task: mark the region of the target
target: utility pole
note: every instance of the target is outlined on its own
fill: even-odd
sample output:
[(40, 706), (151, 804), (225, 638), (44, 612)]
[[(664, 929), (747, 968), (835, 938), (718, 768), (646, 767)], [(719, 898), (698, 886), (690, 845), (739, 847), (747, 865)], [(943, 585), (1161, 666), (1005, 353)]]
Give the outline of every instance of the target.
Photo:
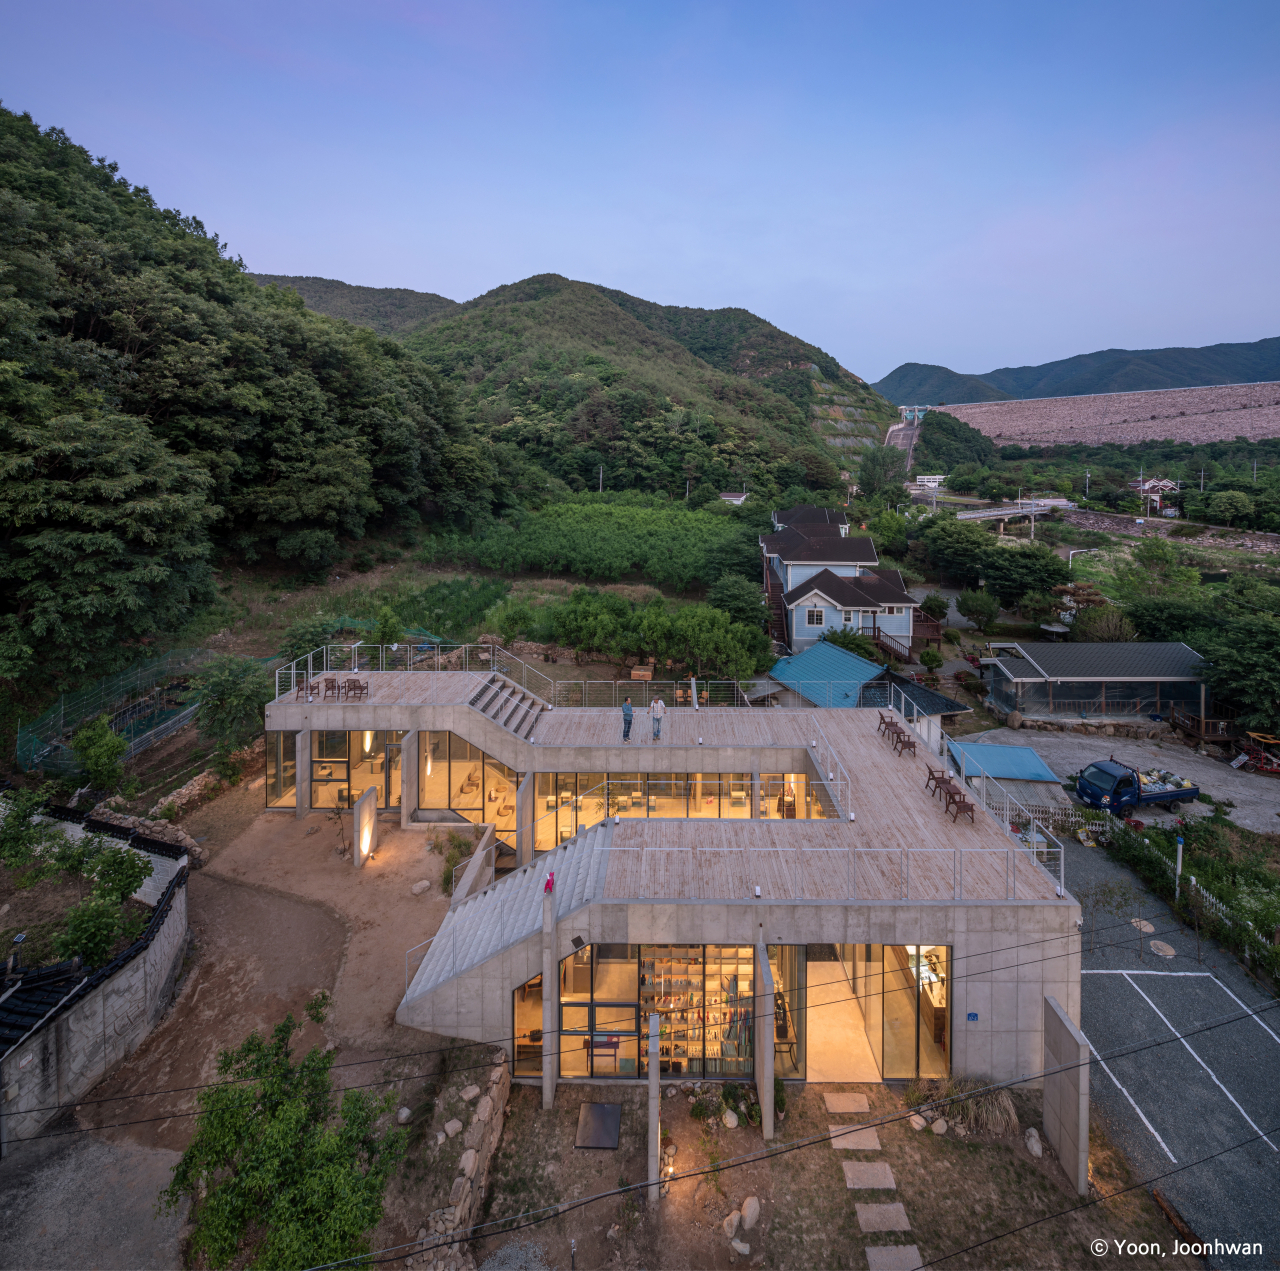
[(1256, 486), (1257, 461), (1255, 458), (1253, 465), (1253, 482)]
[(599, 470), (599, 492), (603, 492), (603, 465), (600, 465)]
[(1087, 468), (1086, 473), (1086, 486), (1085, 497), (1087, 501), (1089, 497), (1089, 490), (1090, 472)]
[(686, 494), (685, 498), (687, 503), (689, 497), (690, 491), (690, 478), (687, 477), (686, 482)]
[(1204, 489), (1204, 484), (1205, 470), (1202, 468), (1200, 471), (1200, 491), (1203, 495)]

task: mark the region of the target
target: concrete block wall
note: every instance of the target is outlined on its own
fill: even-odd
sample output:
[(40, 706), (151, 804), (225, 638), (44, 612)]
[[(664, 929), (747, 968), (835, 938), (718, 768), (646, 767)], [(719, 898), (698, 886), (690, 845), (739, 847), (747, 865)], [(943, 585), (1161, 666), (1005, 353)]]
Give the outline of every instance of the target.
[(1053, 996), (1046, 996), (1043, 1001), (1044, 1039), (1043, 1067), (1047, 1074), (1044, 1080), (1042, 1121), (1045, 1136), (1078, 1194), (1084, 1197), (1088, 1190), (1089, 1104), (1090, 1048), (1086, 1038)]
[(153, 907), (157, 905), (172, 880), (181, 869), (189, 867), (189, 858), (185, 853), (176, 859), (144, 851), (139, 852), (152, 862), (153, 873), (133, 895), (134, 899), (139, 900)]
[[(0, 1150), (7, 1152), (8, 1141), (32, 1137), (59, 1114), (60, 1108), (75, 1102), (138, 1047), (160, 1019), (173, 994), (187, 942), (187, 891), (184, 877), (175, 890), (162, 923), (145, 949), (47, 1024), (35, 1030), (0, 1060), (0, 1088), (4, 1095), (4, 1117), (0, 1119)], [(69, 993), (80, 986), (72, 983)]]

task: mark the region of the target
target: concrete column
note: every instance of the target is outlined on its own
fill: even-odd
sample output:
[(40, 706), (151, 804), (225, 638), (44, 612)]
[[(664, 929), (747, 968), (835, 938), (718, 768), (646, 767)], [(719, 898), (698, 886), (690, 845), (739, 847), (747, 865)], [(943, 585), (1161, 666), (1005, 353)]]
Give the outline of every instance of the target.
[[(550, 1110), (554, 1104), (559, 1062), (558, 1007), (559, 984), (556, 961), (555, 934), (555, 895), (553, 886), (545, 890), (543, 900), (542, 970), (543, 984), (543, 1022), (542, 1105), (544, 1110)], [(549, 875), (549, 883), (554, 875)]]
[(750, 819), (759, 819), (759, 802), (761, 795), (761, 778), (759, 772), (750, 773), (752, 784), (749, 801), (750, 805)]
[(534, 771), (528, 771), (518, 787), (516, 797), (516, 815), (517, 827), (516, 834), (517, 868), (532, 862), (534, 833), (533, 825), (534, 813), (534, 792), (536, 784)]
[(295, 754), (297, 776), (295, 802), (295, 819), (301, 819), (309, 813), (311, 800), (311, 730), (303, 730), (297, 733)]
[(418, 806), (420, 766), (419, 753), (419, 730), (411, 729), (404, 734), (401, 744), (401, 828), (409, 825)]
[(761, 1111), (761, 1125), (763, 1138), (767, 1141), (773, 1140), (775, 1133), (774, 1121), (775, 985), (765, 943), (761, 942), (756, 949), (757, 972), (756, 979), (756, 999), (754, 1015), (755, 1076)]
[(659, 1198), (661, 1161), (660, 1103), (661, 1099), (659, 1076), (660, 1061), (659, 1050), (659, 1016), (655, 1013), (649, 1016), (648, 1069), (648, 1112), (649, 1116), (648, 1137), (648, 1203), (656, 1209)]
[(353, 810), (353, 864), (356, 869), (363, 868), (368, 859), (376, 850), (378, 843), (378, 822), (377, 791), (376, 787), (368, 787), (357, 801)]

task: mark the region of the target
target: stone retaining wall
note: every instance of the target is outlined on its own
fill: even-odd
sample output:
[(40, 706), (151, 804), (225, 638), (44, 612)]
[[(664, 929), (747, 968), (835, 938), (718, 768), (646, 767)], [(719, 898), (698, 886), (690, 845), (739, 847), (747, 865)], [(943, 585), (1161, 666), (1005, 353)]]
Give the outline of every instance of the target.
[(450, 1152), (446, 1157), (456, 1170), (447, 1204), (436, 1208), (427, 1215), (419, 1236), (421, 1243), (412, 1251), (413, 1265), (422, 1267), (424, 1271), (445, 1271), (476, 1266), (463, 1238), (452, 1244), (450, 1238), (478, 1223), (486, 1190), (489, 1164), (500, 1143), (512, 1081), (506, 1054), (499, 1054), (483, 1082), (462, 1089), (461, 1100), (473, 1108), (465, 1125), (459, 1117), (451, 1117), (437, 1133), (437, 1147), (447, 1151), (450, 1146), (462, 1145), (455, 1163)]
[(187, 944), (187, 871), (183, 869), (172, 879), (144, 936), (110, 965), (67, 984), (67, 992), (52, 1003), (42, 1019), (0, 1059), (0, 1089), (5, 1116), (0, 1117), (0, 1154), (6, 1154), (11, 1141), (32, 1137), (85, 1094), (138, 1047), (161, 1018), (172, 997)]

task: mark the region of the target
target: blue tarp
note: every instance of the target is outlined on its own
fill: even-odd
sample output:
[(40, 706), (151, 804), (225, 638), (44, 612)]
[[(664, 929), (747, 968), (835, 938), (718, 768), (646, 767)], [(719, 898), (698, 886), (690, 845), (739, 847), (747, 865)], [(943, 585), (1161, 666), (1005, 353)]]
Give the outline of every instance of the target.
[(949, 747), (956, 768), (960, 769), (962, 752), (972, 757), (972, 768), (975, 772), (980, 768), (995, 780), (1015, 780), (1051, 782), (1061, 784), (1059, 779), (1032, 748), (1016, 745), (961, 743), (951, 740)]

